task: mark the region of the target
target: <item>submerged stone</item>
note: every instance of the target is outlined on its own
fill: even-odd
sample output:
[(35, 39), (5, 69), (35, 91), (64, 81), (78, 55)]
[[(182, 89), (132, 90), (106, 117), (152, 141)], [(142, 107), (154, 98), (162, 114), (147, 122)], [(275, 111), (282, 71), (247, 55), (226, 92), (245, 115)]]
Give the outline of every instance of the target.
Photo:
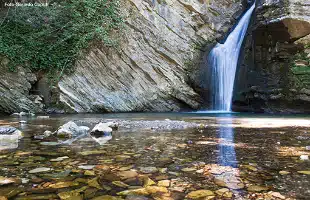
[(254, 185), (250, 186), (247, 188), (248, 191), (253, 192), (260, 192), (269, 190), (269, 188), (264, 186)]
[(310, 171), (296, 171), (301, 174), (310, 175)]
[(89, 186), (85, 186), (83, 187), (75, 190), (69, 191), (61, 192), (57, 194), (60, 198), (60, 199), (65, 200), (67, 200), (74, 197), (75, 198), (79, 197), (81, 192), (85, 191), (88, 187)]
[(56, 199), (59, 197), (55, 194), (32, 194), (34, 195), (29, 195), (17, 197), (16, 196), (15, 200), (45, 200)]
[(38, 173), (47, 172), (53, 170), (52, 168), (40, 167), (42, 168), (37, 168), (29, 171), (29, 173)]
[(230, 198), (232, 198), (233, 194), (234, 193), (230, 192), (230, 190), (226, 188), (221, 188), (223, 189), (216, 190), (215, 193), (221, 197)]
[(147, 174), (152, 173), (150, 174), (158, 172), (158, 169), (155, 167), (140, 167), (140, 171), (143, 173)]
[(104, 195), (102, 196), (96, 197), (90, 200), (123, 200), (123, 198), (119, 197), (112, 196), (108, 195)]
[(49, 161), (54, 162), (58, 162), (62, 161), (66, 159), (70, 159), (69, 158), (68, 156), (62, 156), (64, 157), (59, 157), (55, 159), (52, 159)]
[(180, 170), (183, 172), (191, 172), (196, 171), (196, 168), (184, 168)]
[(8, 187), (0, 187), (0, 196), (3, 196), (9, 199), (16, 196), (18, 194), (24, 191), (24, 189), (22, 188), (10, 186)]
[(186, 197), (190, 199), (200, 199), (204, 197), (211, 196), (215, 195), (214, 194), (212, 191), (208, 190), (198, 190), (196, 191), (190, 192)]
[(123, 180), (136, 177), (138, 176), (138, 173), (134, 171), (120, 171), (122, 172), (118, 172), (117, 175), (118, 176)]
[(282, 195), (278, 192), (271, 192), (271, 195), (276, 198), (283, 199), (285, 199), (285, 196)]
[(106, 151), (102, 150), (94, 150), (92, 151), (87, 151), (79, 152), (78, 154), (82, 155), (83, 156), (95, 155), (99, 155), (106, 154)]
[(11, 184), (15, 182), (14, 179), (2, 177), (0, 177), (0, 187), (2, 185), (6, 185)]
[(169, 187), (170, 185), (170, 180), (160, 180), (162, 181), (158, 181), (158, 186), (163, 187)]
[(86, 183), (91, 187), (93, 187), (99, 189), (103, 189), (103, 188), (98, 182), (98, 178), (97, 177), (93, 179), (92, 179)]
[(131, 158), (131, 156), (125, 155), (117, 155), (116, 157), (115, 155), (115, 160), (119, 162), (121, 162)]
[(154, 185), (156, 184), (153, 180), (146, 176), (147, 177), (143, 177), (143, 185), (144, 187)]
[(81, 165), (83, 166), (78, 166), (78, 168), (86, 170), (91, 170), (96, 167), (94, 166), (96, 165)]
[(145, 189), (147, 188), (141, 188), (137, 189), (127, 190), (117, 193), (117, 195), (123, 196), (134, 195), (147, 195), (149, 194), (147, 190)]
[(282, 175), (286, 175), (290, 174), (290, 172), (286, 171), (279, 171), (279, 174)]
[(124, 183), (125, 182), (117, 181), (113, 181), (112, 184), (119, 187), (124, 188), (126, 188), (130, 186)]
[(53, 184), (49, 185), (50, 188), (54, 188), (57, 189), (70, 187), (74, 186), (78, 186), (80, 184), (76, 182), (60, 182)]

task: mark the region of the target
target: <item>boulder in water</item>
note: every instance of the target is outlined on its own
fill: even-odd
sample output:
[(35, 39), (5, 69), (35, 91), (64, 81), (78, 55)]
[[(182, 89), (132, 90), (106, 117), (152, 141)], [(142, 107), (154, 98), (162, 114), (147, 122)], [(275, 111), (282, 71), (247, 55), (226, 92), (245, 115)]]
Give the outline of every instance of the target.
[(88, 132), (89, 128), (85, 126), (79, 126), (75, 123), (72, 121), (69, 122), (61, 126), (57, 131), (57, 136), (60, 137), (66, 138), (70, 138), (81, 135), (86, 134)]
[(4, 126), (0, 127), (0, 135), (12, 135), (17, 133), (15, 132), (19, 132), (18, 131), (16, 128), (7, 126)]
[(112, 122), (109, 122), (105, 123), (101, 123), (97, 124), (93, 129), (92, 128), (91, 135), (96, 137), (107, 136), (111, 136), (113, 129), (117, 129), (118, 125), (117, 123)]
[(35, 135), (34, 138), (37, 139), (44, 139), (51, 136), (52, 134), (53, 136), (53, 132), (52, 132), (48, 130), (46, 130), (46, 131), (38, 135)]
[(18, 147), (18, 142), (22, 137), (22, 132), (17, 129), (13, 127), (7, 126), (1, 126), (0, 129), (0, 152), (1, 150), (10, 149), (14, 149)]

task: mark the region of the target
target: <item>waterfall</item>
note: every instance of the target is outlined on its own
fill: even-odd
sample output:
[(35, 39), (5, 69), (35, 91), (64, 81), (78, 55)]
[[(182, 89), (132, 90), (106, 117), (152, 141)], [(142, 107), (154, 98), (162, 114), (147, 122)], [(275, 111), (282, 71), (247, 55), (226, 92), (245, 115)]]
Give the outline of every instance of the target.
[(221, 111), (231, 111), (231, 107), (233, 92), (236, 70), (241, 47), (253, 12), (255, 8), (255, 2), (248, 11), (244, 15), (238, 23), (237, 25), (227, 38), (224, 44), (218, 43), (211, 51), (208, 57), (208, 65), (212, 67), (212, 86), (211, 93), (212, 99), (212, 105), (214, 110)]

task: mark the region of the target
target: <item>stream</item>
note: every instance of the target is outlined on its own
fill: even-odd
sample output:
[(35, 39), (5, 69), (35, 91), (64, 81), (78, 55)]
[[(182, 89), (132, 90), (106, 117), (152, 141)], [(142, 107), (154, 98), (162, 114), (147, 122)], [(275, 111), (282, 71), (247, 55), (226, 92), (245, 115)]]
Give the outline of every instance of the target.
[[(141, 200), (154, 199), (158, 200), (183, 199), (310, 199), (310, 163), (309, 159), (310, 151), (310, 116), (306, 115), (283, 116), (230, 113), (124, 113), (118, 114), (51, 115), (47, 118), (27, 117), (0, 117), (0, 126), (13, 126), (23, 132), (23, 136), (16, 144), (2, 145), (0, 149), (0, 200), (9, 199), (23, 200), (34, 199), (92, 199), (96, 200), (105, 199), (132, 199)], [(176, 128), (170, 125), (161, 128), (151, 127), (140, 129), (135, 126), (120, 128), (112, 132), (112, 138), (101, 144), (87, 135), (76, 139), (69, 143), (61, 143), (58, 138), (54, 137), (39, 139), (34, 136), (47, 130), (54, 131), (60, 126), (67, 122), (72, 120), (82, 125), (92, 127), (101, 120), (125, 120), (143, 124), (145, 120), (158, 123), (176, 120), (201, 124), (196, 128)]]

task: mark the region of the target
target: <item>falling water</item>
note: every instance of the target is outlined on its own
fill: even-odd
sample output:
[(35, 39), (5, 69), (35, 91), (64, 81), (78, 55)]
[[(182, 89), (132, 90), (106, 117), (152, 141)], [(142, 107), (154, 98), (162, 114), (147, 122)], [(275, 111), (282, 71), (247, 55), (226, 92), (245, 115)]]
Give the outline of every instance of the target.
[(237, 65), (241, 47), (251, 18), (252, 13), (255, 7), (255, 2), (250, 9), (246, 12), (237, 25), (227, 38), (224, 44), (219, 43), (214, 47), (210, 53), (208, 58), (209, 66), (212, 66), (212, 102), (214, 110), (223, 111), (231, 111), (231, 106), (235, 77)]

